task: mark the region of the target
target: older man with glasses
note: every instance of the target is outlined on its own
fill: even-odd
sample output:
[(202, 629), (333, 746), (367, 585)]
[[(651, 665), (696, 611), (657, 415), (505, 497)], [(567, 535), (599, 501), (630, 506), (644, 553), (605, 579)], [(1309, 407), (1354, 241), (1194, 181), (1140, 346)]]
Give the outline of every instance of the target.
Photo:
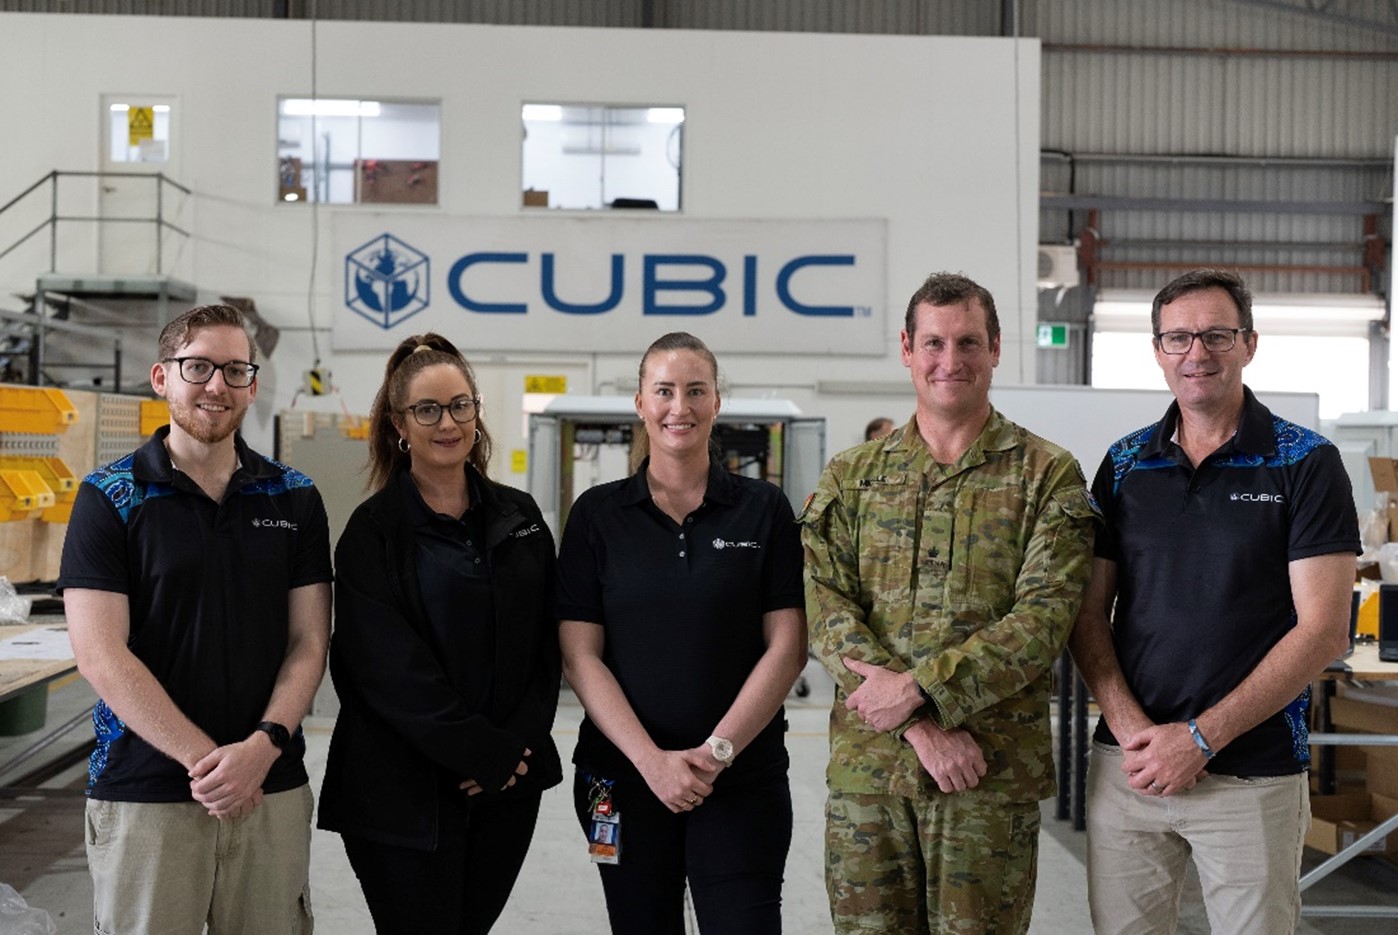
[(1102, 933), (1172, 933), (1176, 927), (1186, 862), (1194, 857), (1212, 930), (1239, 935), (1294, 933), (1300, 916), (1299, 867), (1309, 817), (1307, 719), (1311, 682), (1348, 642), (1349, 605), (1359, 538), (1351, 487), (1335, 446), (1314, 432), (1275, 416), (1244, 386), (1241, 374), (1258, 349), (1249, 292), (1239, 276), (1221, 269), (1198, 269), (1173, 280), (1155, 298), (1152, 315), (1156, 359), (1175, 398), (1162, 420), (1128, 435), (1109, 447), (1092, 488), (1104, 514), (1091, 583), (1069, 645), (1101, 709), (1087, 780), (1089, 902), (1095, 931)]
[(331, 569), (326, 511), (310, 479), (251, 450), (236, 433), (257, 390), (253, 347), (238, 309), (217, 305), (192, 308), (162, 329), (151, 387), (169, 403), (170, 423), (134, 452), (91, 473), (80, 487), (64, 544), (60, 575), (70, 636), (80, 671), (100, 696), (93, 715), (97, 741), (89, 767), (86, 844), (94, 888), (95, 932), (200, 932), (206, 924), (209, 935), (310, 932), (309, 851), (312, 806), (300, 727), (324, 672), (329, 631)]

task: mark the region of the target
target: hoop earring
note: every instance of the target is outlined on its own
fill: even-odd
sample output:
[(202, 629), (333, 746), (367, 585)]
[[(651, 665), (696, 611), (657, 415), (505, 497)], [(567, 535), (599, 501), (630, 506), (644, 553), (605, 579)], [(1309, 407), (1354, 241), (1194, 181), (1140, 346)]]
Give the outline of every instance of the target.
[(475, 429), (473, 444), (479, 443), (482, 437), (482, 433), (480, 428)]
[(411, 444), (406, 442), (406, 439), (402, 436), (400, 436), (397, 443), (399, 451), (403, 453), (408, 453), (411, 447)]

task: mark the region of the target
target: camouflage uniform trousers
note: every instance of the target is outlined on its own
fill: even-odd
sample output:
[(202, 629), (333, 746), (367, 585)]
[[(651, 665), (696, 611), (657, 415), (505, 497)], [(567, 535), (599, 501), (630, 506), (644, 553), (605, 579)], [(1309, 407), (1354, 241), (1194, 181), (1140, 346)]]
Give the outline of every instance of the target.
[(1025, 935), (1029, 926), (1036, 881), (1040, 812), (1038, 802), (1011, 802), (999, 797), (962, 793), (921, 798), (830, 791), (826, 808), (826, 881), (835, 931), (841, 935), (856, 933), (896, 933), (906, 935)]

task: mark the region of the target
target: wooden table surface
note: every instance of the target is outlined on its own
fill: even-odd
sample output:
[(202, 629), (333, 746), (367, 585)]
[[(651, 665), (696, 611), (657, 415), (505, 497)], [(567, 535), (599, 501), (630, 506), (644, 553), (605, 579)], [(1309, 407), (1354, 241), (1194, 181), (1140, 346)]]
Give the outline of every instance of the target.
[[(43, 684), (76, 671), (76, 661), (70, 656), (66, 658), (47, 660), (0, 658), (0, 702), (10, 699), (37, 685)], [(27, 624), (0, 626), (0, 641), (43, 627), (61, 627), (65, 625), (62, 615), (37, 617)]]
[(1377, 642), (1356, 643), (1353, 653), (1343, 661), (1343, 666), (1329, 668), (1319, 676), (1320, 679), (1398, 681), (1398, 662), (1384, 662), (1379, 660)]

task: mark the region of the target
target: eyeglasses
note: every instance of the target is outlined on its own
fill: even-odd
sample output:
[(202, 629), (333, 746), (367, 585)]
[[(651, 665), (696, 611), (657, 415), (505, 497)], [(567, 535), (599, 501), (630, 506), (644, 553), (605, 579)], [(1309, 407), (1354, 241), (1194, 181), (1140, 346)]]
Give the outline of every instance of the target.
[(1224, 329), (1220, 328), (1200, 332), (1172, 331), (1154, 334), (1163, 353), (1174, 355), (1183, 355), (1190, 351), (1196, 338), (1201, 340), (1206, 351), (1220, 353), (1229, 351), (1235, 346), (1237, 334), (1251, 332), (1251, 329), (1241, 328)]
[(434, 426), (440, 422), (444, 410), (449, 411), (454, 422), (461, 424), (469, 422), (475, 418), (479, 402), (477, 398), (463, 396), (455, 398), (445, 405), (435, 401), (425, 401), (404, 407), (404, 412), (411, 412), (416, 422), (423, 426)]
[(229, 361), (223, 364), (216, 364), (206, 358), (198, 357), (179, 357), (177, 358), (165, 358), (161, 362), (174, 362), (178, 364), (180, 375), (189, 384), (204, 384), (210, 381), (215, 371), (222, 371), (225, 384), (231, 388), (245, 388), (251, 386), (260, 366), (243, 361)]

